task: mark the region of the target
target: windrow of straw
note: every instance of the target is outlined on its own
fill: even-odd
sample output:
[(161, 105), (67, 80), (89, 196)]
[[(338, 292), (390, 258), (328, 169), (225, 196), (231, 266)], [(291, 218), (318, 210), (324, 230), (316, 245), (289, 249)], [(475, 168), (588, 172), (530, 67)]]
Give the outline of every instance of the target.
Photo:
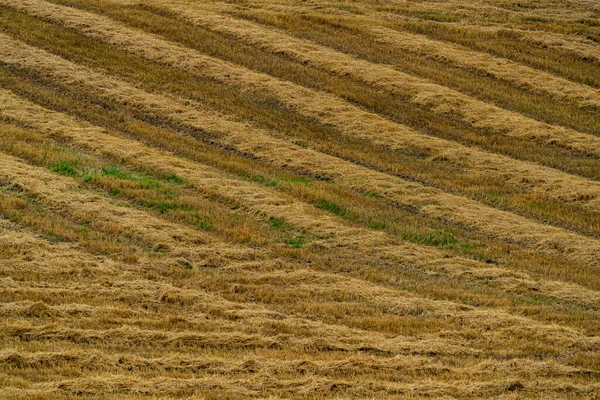
[(206, 11), (187, 5), (169, 5), (169, 9), (174, 11), (191, 22), (211, 27), (246, 40), (253, 45), (293, 58), (299, 61), (341, 76), (350, 76), (382, 90), (405, 96), (412, 102), (443, 114), (456, 115), (475, 126), (503, 133), (510, 136), (528, 139), (599, 155), (600, 139), (592, 135), (581, 133), (568, 128), (547, 124), (508, 110), (489, 104), (448, 88), (396, 70), (392, 67), (368, 62), (338, 51), (287, 35), (281, 32), (252, 23), (218, 16), (207, 22)]
[(583, 108), (587, 107), (600, 108), (600, 90), (591, 87), (573, 82), (549, 73), (531, 68), (509, 60), (496, 57), (485, 53), (473, 51), (460, 46), (430, 39), (426, 36), (379, 27), (375, 27), (372, 31), (376, 41), (393, 45), (397, 50), (412, 52), (485, 74), (507, 81), (535, 92), (545, 93), (549, 96), (576, 103)]
[[(577, 103), (582, 108), (589, 107), (600, 108), (600, 91), (592, 87), (574, 82), (509, 60), (466, 48), (462, 46), (431, 39), (424, 35), (395, 30), (376, 25), (366, 29), (376, 41), (392, 45), (400, 51), (412, 52), (501, 79), (536, 92), (544, 93), (556, 98)], [(153, 2), (190, 19), (195, 23), (212, 30), (232, 35), (257, 46), (299, 58), (302, 52), (304, 61), (314, 62), (317, 57), (311, 57), (310, 52), (316, 55), (323, 49), (307, 41), (292, 38), (278, 31), (212, 11), (221, 8), (225, 11), (233, 9), (229, 7), (219, 7), (211, 4), (193, 6), (184, 2), (167, 2), (160, 0), (154, 0)]]
[(312, 175), (331, 179), (344, 185), (368, 193), (373, 193), (401, 204), (416, 208), (422, 213), (472, 227), (490, 236), (532, 247), (553, 254), (557, 253), (589, 265), (599, 265), (600, 242), (562, 229), (531, 221), (525, 218), (480, 204), (474, 201), (368, 169), (273, 137), (266, 132), (242, 123), (232, 121), (214, 113), (208, 113), (173, 97), (168, 97), (143, 91), (124, 82), (80, 66), (1, 34), (0, 55), (5, 63), (42, 72), (66, 84), (86, 87), (123, 104), (134, 105), (144, 111), (165, 116), (190, 128), (206, 132), (218, 133), (219, 137), (214, 140), (239, 151), (270, 162), (278, 166), (303, 171)]
[(169, 153), (149, 148), (135, 141), (111, 135), (103, 129), (71, 118), (63, 114), (44, 109), (7, 91), (0, 91), (0, 116), (40, 129), (50, 137), (65, 139), (77, 146), (112, 159), (149, 169), (157, 169), (170, 174), (176, 174), (205, 192), (209, 191), (224, 198), (231, 198), (238, 202), (244, 200), (244, 208), (253, 213), (261, 213), (271, 217), (284, 218), (291, 223), (298, 224), (316, 235), (336, 235), (313, 244), (321, 246), (351, 246), (355, 251), (361, 248), (369, 252), (375, 250), (391, 256), (399, 257), (407, 262), (414, 262), (454, 276), (468, 276), (486, 280), (506, 290), (517, 288), (532, 290), (579, 304), (593, 306), (600, 298), (596, 292), (562, 282), (537, 281), (523, 273), (515, 273), (502, 268), (485, 266), (473, 261), (445, 258), (444, 253), (422, 246), (397, 243), (377, 233), (344, 226), (332, 218), (317, 214), (308, 206), (264, 188), (224, 178), (216, 171), (206, 166), (179, 158)]

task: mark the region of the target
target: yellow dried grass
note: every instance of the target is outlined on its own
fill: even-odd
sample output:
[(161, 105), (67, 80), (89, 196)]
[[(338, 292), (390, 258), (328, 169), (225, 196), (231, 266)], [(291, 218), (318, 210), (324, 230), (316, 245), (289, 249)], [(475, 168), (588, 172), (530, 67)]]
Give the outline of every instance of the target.
[(379, 42), (389, 44), (402, 51), (407, 51), (430, 57), (464, 68), (470, 69), (499, 78), (532, 91), (548, 95), (552, 97), (578, 104), (582, 108), (591, 107), (600, 109), (600, 90), (591, 87), (573, 82), (544, 71), (537, 70), (521, 64), (484, 53), (470, 50), (461, 46), (430, 39), (426, 36), (394, 30), (383, 27), (374, 27), (372, 31), (374, 38)]
[[(0, 53), (3, 62), (24, 68), (36, 70), (67, 84), (90, 88), (113, 101), (136, 106), (147, 112), (159, 114), (192, 128), (220, 134), (217, 141), (240, 151), (271, 162), (276, 165), (304, 171), (317, 176), (327, 177), (346, 186), (370, 193), (375, 193), (390, 200), (415, 207), (425, 214), (472, 227), (492, 237), (515, 242), (552, 254), (560, 254), (588, 265), (600, 265), (600, 242), (565, 230), (535, 222), (513, 214), (482, 205), (472, 200), (446, 193), (442, 191), (371, 170), (273, 137), (264, 131), (245, 124), (229, 120), (221, 116), (198, 109), (196, 104), (161, 95), (148, 93), (124, 82), (75, 64), (4, 35), (0, 35)], [(339, 235), (351, 243), (365, 243), (365, 239), (343, 233)], [(239, 197), (243, 204), (250, 205), (256, 193), (248, 193), (246, 198)], [(280, 205), (269, 204), (256, 212), (271, 212)], [(300, 221), (289, 221), (297, 226), (311, 226)], [(326, 235), (336, 233), (336, 229), (322, 229)], [(323, 226), (326, 220), (321, 218), (312, 225)], [(600, 197), (589, 202), (600, 202)], [(374, 238), (374, 233), (368, 236)]]
[[(117, 45), (151, 60), (159, 61), (207, 77), (234, 85), (241, 85), (262, 90), (302, 114), (339, 127), (345, 135), (363, 139), (397, 150), (402, 150), (408, 147), (418, 148), (431, 154), (431, 159), (443, 159), (460, 167), (483, 174), (496, 176), (501, 173), (508, 184), (521, 188), (530, 186), (532, 191), (551, 196), (561, 201), (584, 205), (590, 209), (600, 211), (600, 183), (531, 163), (489, 153), (453, 142), (421, 134), (412, 129), (392, 122), (333, 96), (312, 90), (218, 60), (137, 30), (128, 28), (107, 18), (67, 7), (52, 5), (40, 0), (27, 0), (18, 6), (33, 14), (59, 21), (95, 38)], [(246, 22), (207, 12), (191, 14), (187, 7), (178, 9), (194, 21), (214, 29), (237, 35), (255, 45), (278, 46), (276, 51), (290, 51), (314, 59), (330, 59), (321, 47), (285, 35), (280, 32)], [(594, 138), (599, 143), (590, 146), (591, 150), (600, 152), (600, 139)]]
[(459, 258), (448, 258), (442, 252), (422, 246), (405, 243), (397, 243), (382, 234), (345, 226), (334, 219), (317, 212), (311, 207), (264, 188), (225, 178), (212, 168), (182, 159), (171, 154), (149, 148), (138, 142), (111, 135), (103, 129), (56, 112), (44, 109), (7, 91), (0, 90), (0, 116), (18, 121), (44, 131), (49, 136), (68, 140), (77, 146), (87, 149), (106, 157), (181, 176), (199, 189), (217, 194), (224, 198), (231, 198), (253, 213), (282, 218), (317, 235), (334, 237), (313, 242), (312, 247), (348, 247), (355, 251), (376, 252), (389, 257), (398, 257), (406, 262), (432, 267), (437, 271), (453, 276), (468, 276), (492, 282), (497, 286), (508, 291), (519, 290), (531, 290), (593, 308), (596, 304), (600, 304), (600, 294), (576, 285), (559, 282), (534, 280), (525, 273), (512, 272), (504, 268), (484, 266), (480, 263)]
[[(437, 112), (457, 115), (477, 127), (498, 131), (510, 136), (534, 140), (599, 155), (600, 151), (600, 139), (592, 135), (581, 133), (568, 128), (547, 124), (508, 110), (481, 101), (456, 91), (396, 70), (389, 66), (368, 62), (326, 47), (314, 44), (308, 41), (295, 38), (284, 33), (249, 22), (213, 14), (200, 7), (169, 2), (166, 6), (191, 22), (219, 31), (234, 35), (253, 45), (292, 57), (300, 61), (342, 76), (351, 76), (377, 88), (410, 97), (412, 102), (432, 109)], [(583, 104), (599, 105), (597, 91), (589, 88)], [(562, 80), (562, 85), (570, 85), (570, 93), (582, 95), (584, 86)], [(573, 85), (581, 87), (579, 91), (573, 89)]]

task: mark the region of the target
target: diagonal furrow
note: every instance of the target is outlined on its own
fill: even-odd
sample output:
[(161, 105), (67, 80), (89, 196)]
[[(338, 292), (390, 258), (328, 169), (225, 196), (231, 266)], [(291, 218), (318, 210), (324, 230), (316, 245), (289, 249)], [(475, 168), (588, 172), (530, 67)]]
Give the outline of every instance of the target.
[[(564, 202), (583, 205), (594, 211), (600, 211), (600, 184), (593, 181), (550, 168), (482, 151), (446, 140), (428, 136), (371, 113), (331, 95), (309, 89), (237, 66), (202, 54), (137, 30), (128, 28), (107, 18), (67, 7), (52, 5), (40, 0), (28, 0), (19, 4), (30, 13), (63, 23), (97, 39), (111, 43), (147, 58), (174, 66), (204, 77), (208, 77), (235, 86), (246, 86), (263, 91), (302, 114), (340, 128), (343, 134), (362, 139), (399, 151), (416, 148), (428, 153), (431, 160), (439, 159), (454, 164), (458, 168), (476, 172), (481, 175), (496, 176), (501, 172), (506, 183), (514, 187), (547, 195)], [(195, 23), (238, 36), (254, 45), (281, 45), (272, 51), (283, 52), (307, 53), (310, 59), (331, 59), (321, 48), (308, 42), (299, 42), (279, 32), (246, 22), (204, 11), (195, 13), (187, 12), (185, 16), (193, 19)], [(600, 151), (600, 138), (589, 146), (590, 151)], [(532, 125), (527, 131), (544, 132)], [(568, 138), (575, 138), (578, 134), (569, 134)]]
[[(364, 193), (373, 193), (403, 205), (416, 208), (424, 214), (472, 227), (489, 236), (531, 247), (552, 254), (558, 254), (589, 265), (600, 265), (600, 243), (596, 240), (558, 228), (531, 221), (519, 216), (482, 205), (474, 201), (368, 169), (273, 137), (266, 132), (242, 123), (232, 121), (213, 113), (208, 113), (178, 99), (149, 93), (108, 76), (77, 65), (38, 49), (33, 48), (17, 40), (1, 34), (0, 53), (4, 62), (23, 68), (30, 68), (54, 77), (64, 83), (93, 89), (111, 101), (135, 106), (147, 112), (164, 116), (192, 129), (220, 134), (214, 141), (282, 167), (295, 169), (316, 176), (328, 178)], [(264, 215), (279, 206), (272, 202), (256, 211)], [(364, 238), (342, 236), (355, 243), (364, 243)], [(260, 199), (242, 197), (244, 205)], [(326, 223), (322, 219), (311, 224), (321, 227)], [(308, 226), (301, 222), (291, 221), (295, 226)], [(253, 190), (247, 197), (255, 197), (257, 190)], [(331, 234), (335, 231), (325, 229), (325, 234)]]
[(301, 226), (320, 236), (335, 236), (314, 242), (312, 246), (347, 247), (356, 251), (373, 252), (398, 257), (405, 262), (428, 266), (453, 276), (469, 276), (492, 281), (501, 287), (510, 290), (516, 287), (527, 288), (560, 298), (586, 305), (595, 304), (598, 294), (576, 285), (571, 285), (563, 282), (537, 281), (525, 274), (492, 267), (473, 261), (457, 258), (447, 258), (444, 253), (424, 246), (395, 242), (380, 233), (341, 225), (335, 218), (319, 213), (312, 207), (268, 189), (225, 178), (216, 170), (210, 167), (182, 159), (169, 153), (151, 149), (138, 142), (111, 135), (103, 129), (50, 110), (42, 108), (7, 91), (0, 91), (0, 116), (8, 117), (42, 130), (52, 137), (59, 137), (106, 157), (132, 163), (169, 174), (181, 176), (202, 191), (217, 194), (225, 198), (232, 198), (239, 202), (252, 213), (285, 219), (296, 226)]
[(162, 251), (170, 251), (175, 255), (202, 260), (215, 253), (233, 259), (242, 259), (252, 255), (248, 249), (237, 249), (233, 246), (220, 244), (212, 237), (206, 233), (166, 222), (147, 213), (116, 204), (100, 196), (76, 191), (77, 183), (72, 179), (58, 176), (40, 168), (28, 165), (11, 156), (0, 153), (0, 169), (4, 177), (49, 205), (93, 226), (115, 235), (133, 235), (153, 248)]
[(390, 44), (399, 50), (412, 52), (453, 64), (465, 68), (481, 72), (526, 88), (531, 91), (544, 93), (553, 97), (576, 103), (581, 108), (591, 107), (600, 109), (600, 90), (585, 85), (579, 84), (546, 72), (537, 70), (509, 60), (500, 58), (484, 53), (469, 50), (461, 46), (430, 39), (427, 36), (398, 31), (382, 27), (376, 27), (371, 30), (375, 40), (384, 43)]
[[(233, 35), (255, 46), (261, 47), (342, 76), (351, 76), (370, 85), (408, 97), (413, 103), (431, 108), (437, 112), (458, 115), (473, 125), (494, 131), (502, 131), (506, 135), (549, 143), (575, 149), (600, 156), (600, 139), (594, 136), (577, 132), (573, 130), (540, 122), (517, 113), (478, 100), (464, 94), (396, 70), (389, 66), (368, 62), (329, 48), (315, 44), (257, 24), (226, 17), (206, 11), (205, 7), (169, 2), (167, 7), (191, 22)], [(598, 101), (597, 91), (593, 103)], [(585, 91), (579, 89), (578, 94)]]

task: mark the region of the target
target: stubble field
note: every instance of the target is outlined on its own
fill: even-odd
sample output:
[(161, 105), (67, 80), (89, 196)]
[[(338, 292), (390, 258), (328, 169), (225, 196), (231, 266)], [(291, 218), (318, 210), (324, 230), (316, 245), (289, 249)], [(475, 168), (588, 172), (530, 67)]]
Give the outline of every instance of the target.
[(409, 1), (297, 0), (0, 0), (0, 399), (98, 399), (393, 398), (599, 398), (600, 392), (600, 6), (593, 0)]

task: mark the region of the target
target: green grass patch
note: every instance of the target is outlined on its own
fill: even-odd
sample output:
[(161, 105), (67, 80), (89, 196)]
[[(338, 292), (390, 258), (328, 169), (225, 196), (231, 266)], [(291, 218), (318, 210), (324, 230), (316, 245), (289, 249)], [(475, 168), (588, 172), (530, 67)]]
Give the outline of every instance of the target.
[(304, 236), (300, 236), (296, 237), (284, 239), (284, 243), (288, 244), (291, 247), (296, 248), (300, 248), (307, 243), (311, 241), (310, 240)]
[(175, 184), (180, 185), (185, 183), (184, 179), (175, 174), (172, 174), (165, 176), (163, 179), (168, 182), (171, 183)]
[(382, 215), (375, 215), (373, 216), (369, 216), (368, 220), (366, 222), (366, 226), (371, 229), (378, 230), (384, 230), (388, 227), (389, 223), (398, 222), (390, 218)]
[(334, 214), (342, 217), (346, 215), (347, 215), (347, 210), (343, 207), (331, 201), (324, 199), (320, 199), (313, 203), (315, 207), (319, 208)]
[(475, 199), (482, 202), (492, 205), (496, 207), (503, 207), (509, 205), (512, 201), (498, 193), (489, 193), (477, 192), (475, 195)]
[(76, 163), (71, 161), (58, 161), (54, 163), (51, 169), (54, 172), (67, 176), (77, 176), (79, 173)]
[(300, 176), (296, 177), (281, 178), (280, 181), (284, 183), (293, 184), (299, 184), (308, 185), (312, 184), (312, 180), (308, 178)]
[(416, 243), (434, 246), (441, 247), (446, 247), (453, 248), (460, 243), (451, 230), (443, 229), (436, 232), (432, 232), (427, 235), (414, 235), (406, 239)]
[(197, 213), (192, 214), (192, 217), (193, 215), (195, 221), (195, 225), (202, 230), (207, 231), (209, 231), (213, 229), (213, 225), (212, 221), (211, 221), (205, 217), (202, 216)]
[(276, 230), (283, 231), (287, 231), (292, 230), (292, 227), (287, 224), (285, 220), (284, 220), (280, 218), (272, 217), (269, 219), (269, 223), (270, 227)]
[(102, 167), (100, 173), (103, 176), (108, 176), (113, 177), (117, 179), (130, 180), (136, 180), (136, 177), (130, 172), (114, 166), (110, 166), (112, 167)]

